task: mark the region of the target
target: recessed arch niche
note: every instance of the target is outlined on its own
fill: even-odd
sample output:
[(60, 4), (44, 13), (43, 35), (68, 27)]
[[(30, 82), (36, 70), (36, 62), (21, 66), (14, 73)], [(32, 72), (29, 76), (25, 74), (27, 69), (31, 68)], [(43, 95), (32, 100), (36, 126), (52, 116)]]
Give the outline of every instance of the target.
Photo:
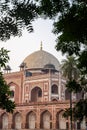
[(2, 116), (2, 129), (8, 129), (8, 125), (9, 121), (8, 122), (8, 117), (7, 113), (4, 113)]
[(44, 111), (41, 115), (41, 128), (44, 129), (51, 129), (52, 125), (51, 119), (52, 121), (52, 116), (50, 112), (46, 110), (47, 111)]
[(58, 94), (58, 86), (55, 84), (54, 83), (51, 87), (51, 93), (54, 94)]
[(28, 113), (26, 117), (26, 127), (29, 129), (35, 129), (36, 127), (36, 114), (32, 111)]
[(31, 102), (40, 102), (42, 98), (42, 91), (40, 87), (37, 86), (35, 87), (31, 90)]
[(14, 123), (13, 128), (17, 129), (21, 129), (22, 127), (22, 117), (21, 113), (18, 112), (14, 114), (16, 115), (13, 116), (13, 125)]

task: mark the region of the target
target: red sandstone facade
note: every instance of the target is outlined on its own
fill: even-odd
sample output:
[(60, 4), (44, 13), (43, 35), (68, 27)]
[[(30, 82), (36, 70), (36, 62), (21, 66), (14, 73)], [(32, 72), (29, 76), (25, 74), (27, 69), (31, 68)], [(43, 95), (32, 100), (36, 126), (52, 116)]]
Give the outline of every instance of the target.
[[(16, 105), (16, 107), (12, 115), (2, 110), (0, 110), (0, 129), (33, 129), (31, 130), (38, 129), (56, 129), (60, 129), (64, 130), (70, 128), (70, 118), (66, 119), (62, 116), (65, 109), (68, 108), (69, 108), (69, 96), (65, 87), (65, 85), (66, 81), (62, 78), (61, 73), (55, 66), (56, 61), (52, 62), (49, 65), (49, 59), (46, 60), (48, 60), (48, 64), (44, 64), (44, 67), (41, 66), (41, 67), (36, 68), (33, 66), (25, 68), (24, 64), (21, 64), (19, 72), (15, 72), (9, 73), (4, 74), (4, 77), (7, 83), (10, 87), (11, 92), (12, 90), (12, 95), (11, 100), (15, 101)], [(77, 122), (73, 122), (73, 128), (79, 128), (79, 123)], [(41, 50), (37, 52), (40, 56), (43, 53), (46, 53), (47, 57), (48, 57), (48, 54), (49, 53), (43, 52), (43, 50)], [(35, 56), (30, 56), (29, 57), (29, 58), (33, 57), (33, 60), (35, 59), (36, 61), (36, 57), (34, 57), (38, 54), (35, 53)], [(43, 59), (45, 63), (44, 57), (43, 57), (40, 62), (38, 59), (39, 65), (41, 61), (41, 65)], [(74, 101), (76, 98), (76, 97), (74, 94), (73, 97)], [(29, 61), (25, 59), (24, 61), (33, 62), (33, 61)], [(84, 125), (81, 127), (84, 128)], [(35, 63), (31, 63), (34, 64), (35, 66)], [(29, 66), (31, 64), (30, 62)], [(42, 56), (45, 56), (45, 54), (44, 55)]]

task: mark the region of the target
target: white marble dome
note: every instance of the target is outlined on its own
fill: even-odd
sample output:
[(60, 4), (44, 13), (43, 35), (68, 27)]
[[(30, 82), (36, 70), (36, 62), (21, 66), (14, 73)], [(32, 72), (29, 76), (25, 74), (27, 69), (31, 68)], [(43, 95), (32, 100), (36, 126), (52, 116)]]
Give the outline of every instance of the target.
[(56, 70), (59, 70), (60, 68), (60, 64), (56, 57), (49, 53), (41, 49), (39, 51), (35, 51), (35, 52), (29, 55), (24, 59), (23, 63), (25, 63), (28, 69), (36, 69), (43, 68), (47, 65), (50, 64), (54, 66)]

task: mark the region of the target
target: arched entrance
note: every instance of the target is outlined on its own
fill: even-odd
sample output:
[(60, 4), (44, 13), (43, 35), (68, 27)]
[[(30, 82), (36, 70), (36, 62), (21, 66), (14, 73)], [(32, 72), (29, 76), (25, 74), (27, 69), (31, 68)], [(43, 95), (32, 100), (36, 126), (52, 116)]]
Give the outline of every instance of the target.
[(67, 123), (66, 118), (63, 117), (63, 115), (64, 111), (62, 111), (57, 114), (57, 119), (59, 122), (59, 129), (63, 129), (61, 130), (65, 129), (64, 130), (68, 127)]
[(41, 118), (41, 128), (46, 129), (51, 129), (51, 115), (49, 111), (46, 111), (42, 113)]
[(16, 119), (14, 119), (15, 123), (14, 121), (15, 125), (15, 129), (21, 129), (22, 127), (21, 128), (22, 122), (22, 118), (20, 113), (16, 113), (14, 118)]
[(8, 116), (5, 112), (2, 116), (2, 129), (8, 129)]
[(31, 101), (33, 102), (37, 102), (41, 101), (42, 97), (42, 91), (40, 87), (36, 87), (32, 89), (31, 94)]
[(31, 129), (35, 129), (36, 127), (36, 114), (33, 112), (29, 112), (27, 115), (26, 121), (27, 123), (27, 128)]

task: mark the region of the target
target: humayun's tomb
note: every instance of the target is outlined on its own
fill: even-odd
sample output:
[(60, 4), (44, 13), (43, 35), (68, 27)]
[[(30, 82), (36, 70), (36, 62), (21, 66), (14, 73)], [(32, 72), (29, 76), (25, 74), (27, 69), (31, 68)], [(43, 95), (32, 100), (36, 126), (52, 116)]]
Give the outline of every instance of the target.
[[(0, 109), (0, 129), (11, 130), (15, 129), (16, 130), (28, 130), (26, 129), (35, 130), (41, 130), (39, 129), (46, 130), (54, 130), (58, 129), (62, 130), (69, 129), (70, 127), (70, 120), (68, 117), (67, 119), (62, 116), (65, 109), (70, 107), (70, 103), (69, 99), (70, 95), (68, 91), (65, 86), (66, 82), (65, 78), (62, 76), (61, 71), (61, 66), (57, 58), (51, 54), (43, 50), (41, 45), (40, 50), (34, 52), (25, 58), (21, 64), (20, 65), (20, 70), (16, 72), (10, 72), (9, 66), (5, 71), (4, 76), (4, 77), (7, 83), (10, 87), (11, 92), (12, 94), (10, 98), (16, 103), (16, 107), (13, 113), (14, 114), (10, 114), (5, 111)], [(85, 124), (84, 120), (81, 124), (77, 121), (78, 122), (73, 122), (73, 129), (85, 129)], [(81, 94), (73, 94), (72, 99), (73, 97), (73, 101), (75, 101), (80, 98), (81, 98)]]

